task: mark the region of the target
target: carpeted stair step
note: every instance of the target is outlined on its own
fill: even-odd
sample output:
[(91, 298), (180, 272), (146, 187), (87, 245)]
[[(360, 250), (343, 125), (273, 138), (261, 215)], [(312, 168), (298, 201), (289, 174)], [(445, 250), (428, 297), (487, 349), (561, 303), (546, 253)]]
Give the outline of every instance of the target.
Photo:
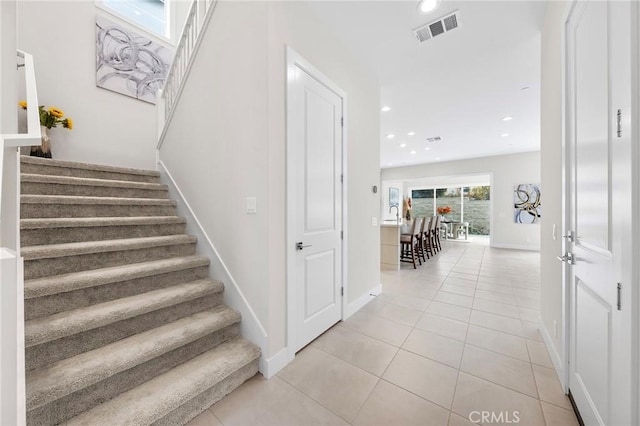
[(21, 195), (21, 219), (38, 218), (108, 217), (166, 216), (176, 216), (175, 208), (176, 204), (175, 200), (163, 199), (130, 198), (48, 195)]
[(156, 171), (135, 169), (82, 163), (39, 158), (26, 156), (21, 156), (21, 173), (34, 174), (88, 178), (131, 181), (140, 182), (159, 183), (160, 174)]
[(187, 256), (118, 266), (40, 278), (25, 281), (25, 319), (28, 320), (104, 302), (130, 296), (174, 285), (206, 278), (209, 276), (209, 258), (201, 256)]
[(257, 361), (260, 355), (260, 349), (253, 344), (241, 338), (237, 338), (221, 345), (94, 408), (70, 420), (68, 425), (132, 425), (182, 425), (233, 390), (245, 381), (257, 373), (258, 368)]
[(20, 224), (21, 232), (21, 247), (76, 242), (120, 239), (183, 234), (185, 230), (186, 221), (183, 217), (171, 216), (144, 216), (142, 217), (97, 217), (75, 218), (50, 218), (22, 219)]
[(113, 266), (155, 260), (187, 256), (195, 254), (196, 237), (187, 235), (168, 236), (71, 243), (26, 247), (21, 250), (25, 266), (24, 279), (31, 279), (54, 275), (64, 274)]
[(168, 186), (163, 184), (100, 179), (30, 174), (21, 173), (21, 193), (35, 195), (58, 195), (81, 196), (122, 197), (131, 198), (167, 198), (168, 192)]
[(25, 325), (25, 344), (27, 348), (33, 346), (102, 327), (164, 308), (220, 292), (224, 289), (221, 283), (208, 279), (204, 279), (136, 295), (78, 309), (63, 312), (50, 316), (27, 321)]
[[(227, 307), (220, 306), (181, 319), (113, 343), (95, 350), (83, 353), (29, 373), (26, 384), (28, 420), (29, 424), (59, 423), (146, 382), (176, 366), (205, 352), (213, 349), (230, 340), (235, 341), (239, 334), (240, 315)], [(120, 424), (104, 418), (102, 424)]]

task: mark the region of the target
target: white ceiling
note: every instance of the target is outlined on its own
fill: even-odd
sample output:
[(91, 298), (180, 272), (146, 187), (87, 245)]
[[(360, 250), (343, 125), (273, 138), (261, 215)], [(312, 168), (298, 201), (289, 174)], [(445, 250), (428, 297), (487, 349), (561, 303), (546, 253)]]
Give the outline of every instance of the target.
[[(457, 1), (443, 0), (438, 9), (427, 16), (417, 13), (417, 1), (399, 1), (313, 1), (310, 6), (327, 27), (335, 33), (353, 53), (379, 80), (381, 87), (381, 107), (388, 104), (392, 109), (388, 112), (381, 112), (381, 168), (412, 164), (454, 160), (539, 150), (540, 80), (540, 32), (546, 1)], [(459, 11), (459, 28), (422, 43), (417, 42), (412, 30), (456, 10)], [(428, 143), (426, 137), (441, 136), (442, 142)], [(505, 116), (513, 117), (512, 121), (502, 121)], [(387, 134), (394, 134), (396, 138), (388, 139)], [(406, 136), (410, 132), (415, 132), (415, 136)]]

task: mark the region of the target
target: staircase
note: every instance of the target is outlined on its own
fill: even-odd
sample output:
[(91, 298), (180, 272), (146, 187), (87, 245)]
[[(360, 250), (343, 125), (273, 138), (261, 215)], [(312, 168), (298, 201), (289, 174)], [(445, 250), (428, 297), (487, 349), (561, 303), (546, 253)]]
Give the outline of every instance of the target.
[(185, 220), (175, 215), (175, 201), (168, 199), (167, 185), (159, 184), (159, 172), (21, 157), (21, 238), (25, 284), (26, 386), (27, 424), (48, 425), (63, 423), (74, 425), (177, 425), (184, 424), (257, 373), (260, 349), (239, 335), (240, 314), (222, 304), (223, 284), (208, 277), (209, 259), (195, 254), (196, 238), (185, 234)]

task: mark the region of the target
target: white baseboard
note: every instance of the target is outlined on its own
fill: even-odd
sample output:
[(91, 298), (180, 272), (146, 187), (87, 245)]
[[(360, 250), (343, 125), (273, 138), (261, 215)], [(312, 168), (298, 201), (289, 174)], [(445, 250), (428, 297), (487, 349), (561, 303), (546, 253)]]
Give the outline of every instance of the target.
[(540, 248), (539, 246), (531, 245), (519, 245), (515, 244), (499, 243), (492, 243), (491, 242), (490, 247), (495, 248), (513, 249), (517, 250), (534, 251), (540, 252)]
[(549, 332), (546, 327), (542, 321), (540, 321), (539, 326), (539, 330), (541, 334), (555, 370), (563, 389), (566, 389), (566, 385), (565, 380), (566, 373), (565, 368), (566, 366), (562, 356), (557, 351)]
[(288, 349), (286, 346), (273, 356), (265, 361), (265, 366), (264, 371), (260, 370), (264, 377), (268, 379), (272, 377), (293, 360), (290, 358)]
[(187, 219), (186, 232), (199, 238), (196, 250), (197, 254), (208, 257), (211, 261), (210, 268), (210, 276), (224, 283), (225, 287), (223, 295), (225, 304), (241, 313), (242, 317), (240, 325), (241, 334), (261, 348), (262, 354), (259, 364), (261, 373), (267, 377), (268, 364), (265, 360), (268, 348), (267, 333), (236, 282), (210, 239), (175, 181), (162, 161), (158, 160), (158, 170), (161, 175), (161, 181), (169, 186), (169, 197), (177, 201), (177, 214)]
[(343, 320), (347, 319), (354, 314), (377, 296), (382, 292), (382, 286), (383, 285), (379, 284), (363, 294), (363, 295), (356, 300), (348, 304), (345, 309)]

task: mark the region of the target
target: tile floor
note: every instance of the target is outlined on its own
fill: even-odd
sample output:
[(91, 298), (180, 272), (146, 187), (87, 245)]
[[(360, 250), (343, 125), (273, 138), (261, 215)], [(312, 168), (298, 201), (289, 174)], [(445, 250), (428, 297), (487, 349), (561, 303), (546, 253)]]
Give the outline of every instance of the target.
[(562, 391), (537, 327), (539, 316), (539, 253), (499, 249), (460, 242), (448, 242), (441, 253), (416, 270), (408, 265), (398, 272), (382, 272), (383, 293), (350, 318), (336, 325), (300, 352), (294, 361), (269, 381), (258, 375), (189, 423), (189, 426), (216, 425), (384, 425), (403, 426), (414, 425), (455, 426), (482, 422), (482, 412), (494, 413), (494, 418), (485, 418), (485, 424), (517, 424), (525, 426), (561, 426), (578, 424), (569, 401)]

